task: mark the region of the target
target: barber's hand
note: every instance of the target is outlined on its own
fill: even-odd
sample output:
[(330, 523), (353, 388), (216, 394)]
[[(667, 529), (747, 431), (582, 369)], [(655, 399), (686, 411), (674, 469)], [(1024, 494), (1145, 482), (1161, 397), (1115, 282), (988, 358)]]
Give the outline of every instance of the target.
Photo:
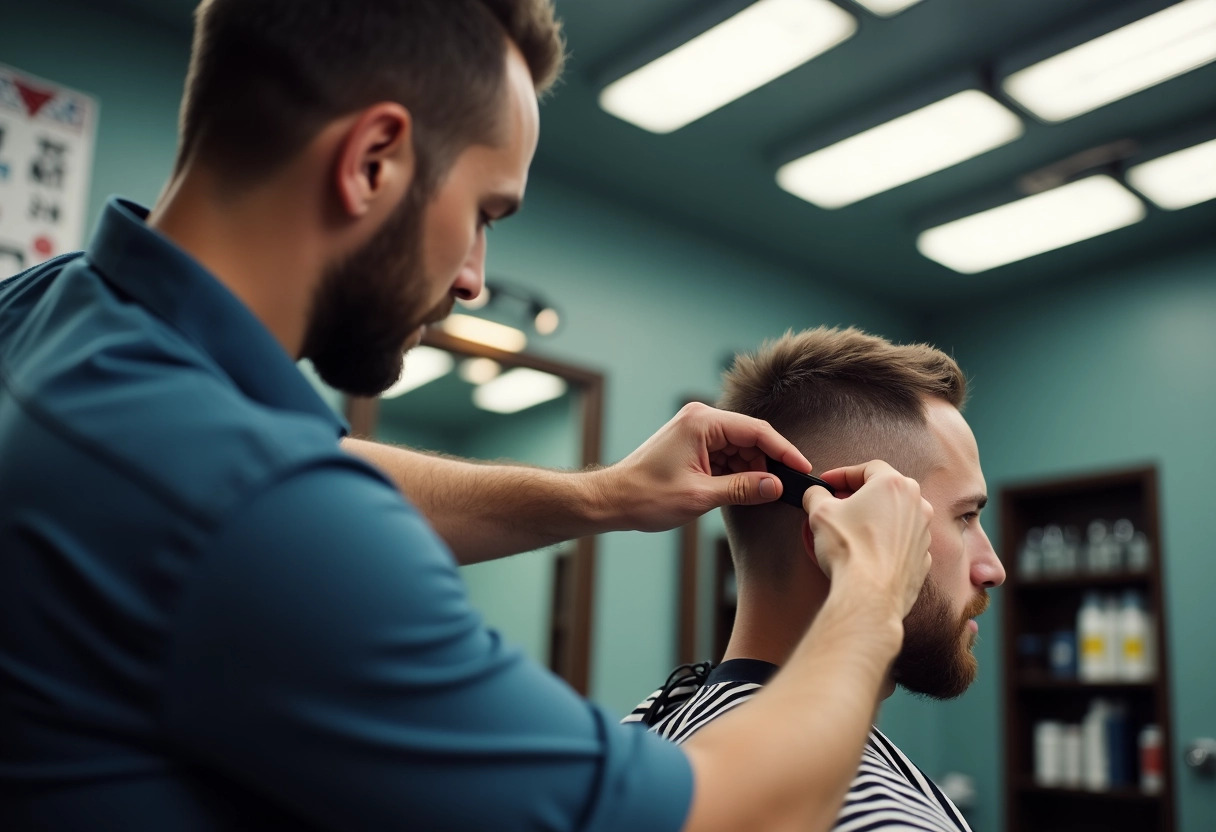
[(811, 465), (800, 452), (766, 422), (694, 402), (681, 409), (677, 415), (633, 453), (620, 462), (598, 473), (605, 500), (620, 517), (618, 527), (655, 532), (679, 526), (714, 508), (730, 504), (748, 505), (772, 502), (782, 493), (780, 480), (766, 472), (765, 454), (797, 470), (810, 473)]
[(920, 486), (915, 480), (902, 475), (885, 462), (873, 461), (865, 464), (833, 470), (819, 475), (835, 488), (840, 496), (834, 498), (824, 488), (814, 487), (807, 490), (803, 503), (808, 515), (818, 563), (835, 584), (839, 581), (861, 586), (900, 605), (901, 618), (910, 611), (918, 596), (931, 564), (929, 524), (933, 514), (933, 507), (921, 497)]

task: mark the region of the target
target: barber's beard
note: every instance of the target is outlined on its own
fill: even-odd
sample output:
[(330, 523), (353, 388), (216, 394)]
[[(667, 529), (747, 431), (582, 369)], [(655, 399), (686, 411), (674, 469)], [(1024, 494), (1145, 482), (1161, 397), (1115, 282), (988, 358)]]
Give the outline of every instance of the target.
[(971, 650), (974, 639), (968, 628), (967, 621), (981, 614), (988, 606), (988, 598), (985, 592), (971, 602), (960, 617), (952, 612), (948, 598), (930, 578), (925, 583), (916, 603), (904, 622), (905, 637), (903, 646), (894, 663), (893, 674), (894, 681), (909, 691), (937, 699), (952, 699), (965, 692), (977, 675), (978, 663)]
[(301, 357), (310, 358), (318, 374), (329, 386), (353, 396), (377, 396), (398, 379), (409, 338), (421, 325), (441, 319), (451, 310), (452, 300), (447, 296), (435, 307), (426, 308), (428, 291), (421, 261), (422, 224), (427, 199), (416, 186), (409, 191), (367, 244), (345, 261), (327, 269), (313, 298), (313, 306)]

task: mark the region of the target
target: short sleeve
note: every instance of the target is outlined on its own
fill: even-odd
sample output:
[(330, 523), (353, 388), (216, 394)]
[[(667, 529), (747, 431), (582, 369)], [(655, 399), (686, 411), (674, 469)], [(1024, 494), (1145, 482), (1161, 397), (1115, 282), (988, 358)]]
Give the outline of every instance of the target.
[(517, 830), (679, 830), (691, 801), (693, 775), (682, 750), (646, 732), (623, 726), (488, 629), (470, 606), (453, 557), (417, 512), (386, 484), (358, 466), (332, 464), (298, 473), (248, 501), (215, 535), (192, 570), (173, 629), (163, 702), (168, 735), (190, 759), (242, 784), (248, 791), (326, 829)]

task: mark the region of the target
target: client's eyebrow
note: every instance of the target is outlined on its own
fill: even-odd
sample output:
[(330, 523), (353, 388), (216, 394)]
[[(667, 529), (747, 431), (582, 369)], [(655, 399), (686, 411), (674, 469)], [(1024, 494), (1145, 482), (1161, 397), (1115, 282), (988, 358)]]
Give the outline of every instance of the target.
[(983, 510), (987, 504), (988, 498), (986, 494), (977, 494), (957, 500), (952, 506), (952, 511), (955, 512), (970, 508), (978, 512)]
[(493, 194), (484, 202), (484, 209), (491, 215), (494, 221), (498, 221), (517, 213), (522, 207), (523, 202), (521, 198), (511, 194)]

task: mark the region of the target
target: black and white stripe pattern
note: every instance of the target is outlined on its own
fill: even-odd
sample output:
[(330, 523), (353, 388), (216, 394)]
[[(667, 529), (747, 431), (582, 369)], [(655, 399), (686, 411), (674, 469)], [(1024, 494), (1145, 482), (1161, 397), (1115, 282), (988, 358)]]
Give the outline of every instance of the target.
[[(835, 832), (893, 832), (905, 830), (919, 832), (970, 832), (970, 828), (955, 805), (876, 727), (871, 730), (858, 770), (834, 827)], [(759, 682), (736, 679), (724, 681), (715, 680), (729, 675), (729, 662), (719, 668), (703, 687), (687, 684), (668, 690), (666, 703), (650, 730), (681, 744), (709, 722), (752, 698), (762, 686)], [(638, 705), (622, 722), (644, 722), (659, 696), (661, 689)]]

